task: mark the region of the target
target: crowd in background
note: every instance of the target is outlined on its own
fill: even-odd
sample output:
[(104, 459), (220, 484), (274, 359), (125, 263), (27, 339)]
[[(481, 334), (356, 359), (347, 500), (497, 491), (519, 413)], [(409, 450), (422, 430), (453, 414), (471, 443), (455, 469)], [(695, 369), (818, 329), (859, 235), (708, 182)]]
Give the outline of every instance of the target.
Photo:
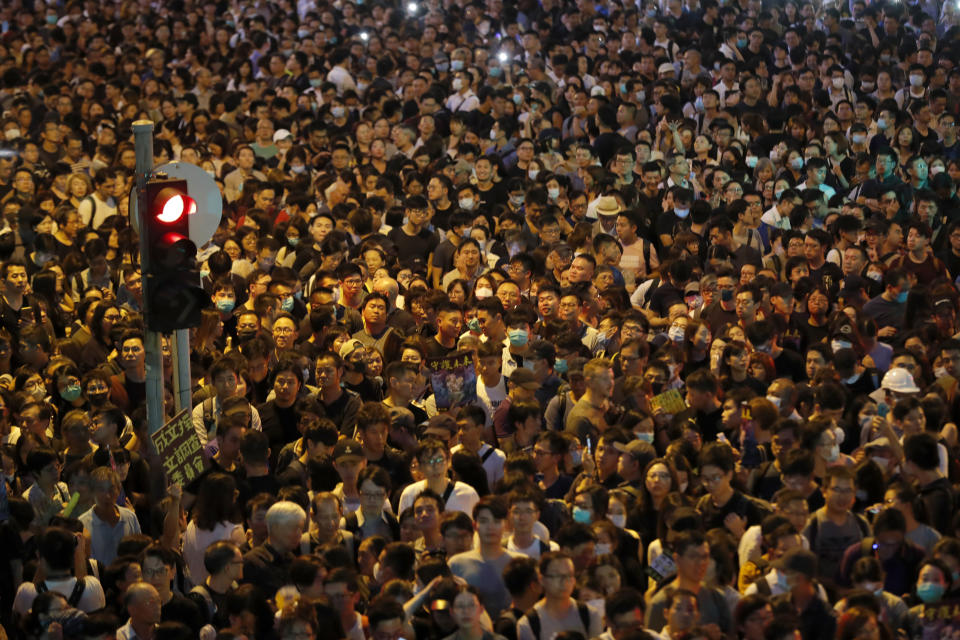
[[(308, 640), (830, 640), (949, 638), (960, 626), (960, 337), (960, 144), (960, 9), (953, 0), (813, 2), (802, 0), (478, 0), (473, 2), (350, 0), (7, 2), (0, 9), (0, 637), (51, 640)], [(190, 337), (193, 429), (203, 449), (204, 471), (196, 478), (166, 474), (145, 418), (144, 277), (128, 210), (136, 160), (132, 124), (154, 121), (154, 167), (176, 161), (200, 165), (223, 191), (223, 215), (212, 240), (197, 251), (201, 284), (212, 300)], [(449, 407), (452, 363), (467, 360), (475, 375), (475, 399)], [(162, 337), (165, 416), (175, 415), (170, 337)]]

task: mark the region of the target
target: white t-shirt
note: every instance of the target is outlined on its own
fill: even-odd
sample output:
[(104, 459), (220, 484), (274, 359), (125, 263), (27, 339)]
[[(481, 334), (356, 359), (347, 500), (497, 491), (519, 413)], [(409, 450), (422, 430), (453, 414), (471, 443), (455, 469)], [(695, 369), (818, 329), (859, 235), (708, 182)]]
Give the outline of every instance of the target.
[[(100, 582), (95, 576), (86, 576), (84, 590), (76, 608), (88, 613), (101, 609), (105, 606), (105, 595)], [(32, 582), (24, 582), (18, 587), (13, 605), (13, 611), (21, 615), (28, 614), (37, 595), (36, 585)], [(77, 581), (73, 576), (65, 579), (49, 580), (45, 581), (48, 590), (62, 594), (66, 598), (70, 598)]]
[(532, 544), (524, 548), (518, 547), (515, 543), (513, 536), (510, 537), (505, 547), (510, 551), (519, 553), (534, 559), (539, 559), (541, 555), (541, 545), (545, 545), (551, 551), (559, 551), (559, 546), (556, 542), (550, 541), (544, 541), (536, 536)]
[(216, 542), (223, 540), (230, 541), (240, 546), (246, 541), (244, 531), (241, 525), (226, 521), (218, 523), (213, 530), (202, 530), (197, 527), (195, 521), (191, 520), (187, 526), (184, 536), (182, 553), (187, 569), (188, 576), (192, 584), (196, 585), (203, 584), (209, 574), (204, 565), (204, 555), (207, 547)]
[[(479, 449), (478, 454), (482, 461), (482, 465), (486, 474), (488, 482), (488, 487), (492, 492), (496, 484), (503, 476), (503, 471), (506, 458), (505, 454), (500, 450), (492, 447), (485, 442)], [(455, 453), (463, 449), (463, 445), (459, 444), (451, 448), (451, 454)]]
[(487, 416), (485, 427), (492, 426), (492, 419), (495, 412), (500, 403), (507, 398), (506, 381), (506, 376), (501, 375), (499, 383), (493, 387), (487, 387), (478, 376), (476, 389), (478, 401), (486, 412)]
[[(456, 480), (453, 490), (445, 503), (444, 511), (461, 511), (472, 517), (474, 507), (479, 500), (477, 492), (468, 484)], [(417, 496), (427, 488), (427, 480), (422, 480), (407, 486), (402, 492), (398, 507), (398, 513), (402, 514), (405, 509), (412, 506)]]

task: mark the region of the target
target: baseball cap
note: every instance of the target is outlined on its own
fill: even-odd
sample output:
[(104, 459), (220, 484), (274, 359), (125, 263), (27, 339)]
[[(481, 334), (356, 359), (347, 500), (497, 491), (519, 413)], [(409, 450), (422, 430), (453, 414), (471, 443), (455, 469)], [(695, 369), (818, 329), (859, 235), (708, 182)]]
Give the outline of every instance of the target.
[(660, 64), (658, 68), (658, 74), (671, 73), (675, 73), (675, 68), (673, 64), (668, 62), (665, 62)]
[(517, 368), (509, 377), (509, 382), (517, 386), (519, 386), (528, 390), (536, 390), (541, 386), (532, 372), (524, 368)]
[(351, 459), (361, 460), (365, 457), (362, 451), (362, 446), (356, 439), (340, 439), (334, 447), (333, 456), (334, 462), (339, 462)]
[(391, 421), (391, 427), (404, 428), (411, 432), (414, 428), (415, 422), (414, 414), (409, 409), (402, 407), (391, 407), (389, 410)]
[(952, 300), (948, 298), (942, 298), (935, 301), (933, 306), (934, 312), (943, 311), (948, 311), (955, 310), (955, 306)]
[(646, 456), (656, 457), (655, 451), (650, 443), (638, 439), (634, 439), (627, 443), (614, 442), (613, 447), (622, 454), (628, 454), (637, 459), (641, 459)]
[(448, 412), (431, 417), (423, 427), (421, 437), (432, 435), (445, 440), (449, 439), (458, 429), (455, 419)]
[(358, 339), (350, 339), (343, 343), (339, 351), (339, 356), (343, 359), (350, 357), (353, 353), (359, 349), (364, 349), (365, 345)]
[(288, 138), (292, 138), (292, 135), (290, 131), (286, 129), (279, 129), (274, 133), (273, 137), (273, 141), (276, 142), (287, 139)]

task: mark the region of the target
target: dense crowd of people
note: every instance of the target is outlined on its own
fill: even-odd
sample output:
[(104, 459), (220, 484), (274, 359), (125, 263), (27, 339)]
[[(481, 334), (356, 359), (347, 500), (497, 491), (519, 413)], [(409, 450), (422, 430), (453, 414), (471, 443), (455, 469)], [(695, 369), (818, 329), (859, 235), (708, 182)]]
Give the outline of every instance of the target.
[[(532, 0), (459, 3), (302, 0), (30, 3), (10, 0), (0, 5), (0, 448), (0, 636), (30, 640), (234, 640), (722, 640), (921, 640), (954, 637), (960, 627), (960, 292), (960, 144), (960, 10), (953, 0), (810, 2), (803, 0)], [(154, 166), (178, 160), (202, 167), (221, 187), (224, 213), (212, 240), (197, 251), (201, 282), (212, 301), (190, 336), (192, 424), (203, 450), (203, 471), (194, 477), (157, 454), (145, 414), (144, 283), (128, 202), (137, 161), (131, 125), (142, 118), (155, 122)], [(175, 416), (169, 336), (162, 337), (166, 419)], [(453, 390), (450, 363), (466, 361), (477, 380)]]

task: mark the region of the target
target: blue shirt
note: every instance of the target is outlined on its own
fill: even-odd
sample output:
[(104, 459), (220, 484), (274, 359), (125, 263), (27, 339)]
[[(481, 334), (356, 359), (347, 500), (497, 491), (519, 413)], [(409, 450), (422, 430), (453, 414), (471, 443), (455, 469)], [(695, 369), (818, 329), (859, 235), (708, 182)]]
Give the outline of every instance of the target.
[(91, 557), (99, 561), (105, 565), (109, 565), (117, 556), (117, 547), (122, 537), (141, 533), (141, 529), (135, 513), (131, 510), (124, 507), (117, 507), (119, 511), (119, 520), (116, 525), (112, 527), (97, 516), (93, 507), (78, 518), (91, 536)]

